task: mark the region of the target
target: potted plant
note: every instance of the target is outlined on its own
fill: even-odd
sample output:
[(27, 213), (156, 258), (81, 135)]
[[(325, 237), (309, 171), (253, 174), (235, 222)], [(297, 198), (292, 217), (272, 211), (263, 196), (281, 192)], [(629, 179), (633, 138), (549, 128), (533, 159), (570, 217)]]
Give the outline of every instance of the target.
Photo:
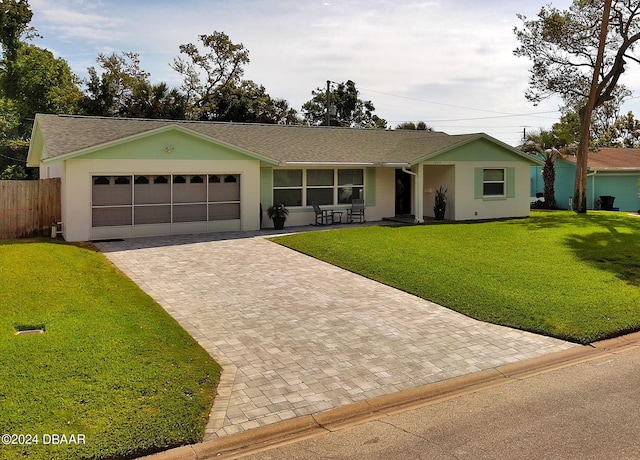
[(436, 189), (435, 197), (434, 212), (436, 220), (444, 220), (444, 216), (446, 208), (447, 199), (446, 197), (446, 193), (448, 189), (443, 189), (442, 185), (437, 191)]
[(278, 205), (273, 205), (268, 208), (267, 212), (269, 219), (273, 220), (275, 230), (280, 230), (284, 228), (284, 224), (289, 212), (283, 203)]

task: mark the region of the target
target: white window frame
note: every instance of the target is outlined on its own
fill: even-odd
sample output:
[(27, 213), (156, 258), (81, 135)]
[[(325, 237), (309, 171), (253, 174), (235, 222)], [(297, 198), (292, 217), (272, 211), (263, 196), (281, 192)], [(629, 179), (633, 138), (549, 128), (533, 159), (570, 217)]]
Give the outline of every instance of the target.
[[(354, 187), (362, 188), (362, 198), (364, 199), (366, 192), (366, 187), (365, 183), (366, 171), (364, 168), (336, 168), (317, 166), (319, 167), (301, 168), (286, 168), (274, 169), (273, 172), (282, 170), (301, 171), (302, 175), (302, 186), (272, 186), (272, 202), (275, 203), (275, 190), (301, 190), (302, 194), (301, 199), (301, 206), (295, 206), (289, 205), (288, 208), (307, 208), (312, 205), (307, 205), (308, 189), (332, 189), (333, 193), (332, 204), (320, 204), (324, 206), (351, 206), (347, 203), (339, 203), (339, 190), (348, 186), (346, 185), (339, 185), (339, 172), (346, 170), (360, 170), (362, 173), (362, 184), (350, 184)], [(308, 185), (308, 170), (333, 170), (333, 185)], [(273, 176), (272, 178), (272, 184), (275, 183)]]
[[(490, 198), (503, 198), (507, 196), (507, 172), (506, 168), (499, 168), (493, 167), (491, 168), (483, 168), (482, 171), (483, 176), (482, 181), (483, 193), (483, 197)], [(489, 170), (501, 170), (503, 173), (503, 180), (499, 181), (489, 181), (484, 179), (485, 171)], [(502, 194), (485, 194), (485, 184), (502, 184)]]

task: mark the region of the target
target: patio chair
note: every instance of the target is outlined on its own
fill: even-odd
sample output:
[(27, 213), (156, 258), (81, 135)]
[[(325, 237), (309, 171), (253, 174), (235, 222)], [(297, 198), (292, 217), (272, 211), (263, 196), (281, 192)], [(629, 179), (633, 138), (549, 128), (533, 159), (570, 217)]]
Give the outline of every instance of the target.
[(315, 214), (315, 225), (324, 225), (333, 224), (333, 212), (330, 210), (322, 210), (316, 201), (312, 203)]
[(347, 210), (347, 221), (352, 224), (357, 218), (360, 223), (366, 222), (365, 217), (365, 207), (363, 199), (353, 199), (351, 208)]

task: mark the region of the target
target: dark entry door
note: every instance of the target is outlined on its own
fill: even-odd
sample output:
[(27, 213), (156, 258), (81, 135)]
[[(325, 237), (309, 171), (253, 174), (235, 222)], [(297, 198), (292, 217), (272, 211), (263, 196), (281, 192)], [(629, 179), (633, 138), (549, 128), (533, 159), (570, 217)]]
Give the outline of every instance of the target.
[(395, 215), (399, 216), (411, 214), (412, 206), (411, 197), (412, 199), (411, 190), (411, 176), (400, 169), (396, 169), (395, 175), (396, 179)]

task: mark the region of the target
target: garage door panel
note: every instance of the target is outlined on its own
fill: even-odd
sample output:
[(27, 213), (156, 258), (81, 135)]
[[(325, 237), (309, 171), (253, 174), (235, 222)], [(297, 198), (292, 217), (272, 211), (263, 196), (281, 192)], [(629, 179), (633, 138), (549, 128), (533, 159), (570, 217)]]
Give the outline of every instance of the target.
[(100, 227), (123, 226), (132, 224), (132, 216), (131, 207), (109, 207), (105, 208), (94, 208), (92, 214), (92, 227)]
[(240, 219), (240, 203), (220, 203), (218, 204), (209, 204), (209, 221)]
[(136, 183), (134, 187), (135, 204), (157, 204), (170, 203), (171, 199), (171, 185), (168, 183), (154, 183), (150, 181), (149, 183)]
[(137, 225), (150, 224), (167, 223), (171, 222), (171, 205), (165, 205), (163, 206), (135, 206), (134, 211), (134, 224)]
[(197, 204), (195, 205), (174, 205), (173, 210), (173, 222), (207, 222), (207, 208), (206, 204)]
[[(174, 176), (173, 193), (173, 199), (174, 203), (182, 203), (207, 202), (207, 192), (206, 185), (202, 176), (195, 175), (193, 176)], [(177, 183), (175, 178), (182, 178), (188, 182), (185, 183)]]
[(92, 205), (97, 206), (128, 205), (132, 205), (132, 189), (131, 184), (117, 184), (112, 183), (108, 184), (94, 184), (92, 191)]

